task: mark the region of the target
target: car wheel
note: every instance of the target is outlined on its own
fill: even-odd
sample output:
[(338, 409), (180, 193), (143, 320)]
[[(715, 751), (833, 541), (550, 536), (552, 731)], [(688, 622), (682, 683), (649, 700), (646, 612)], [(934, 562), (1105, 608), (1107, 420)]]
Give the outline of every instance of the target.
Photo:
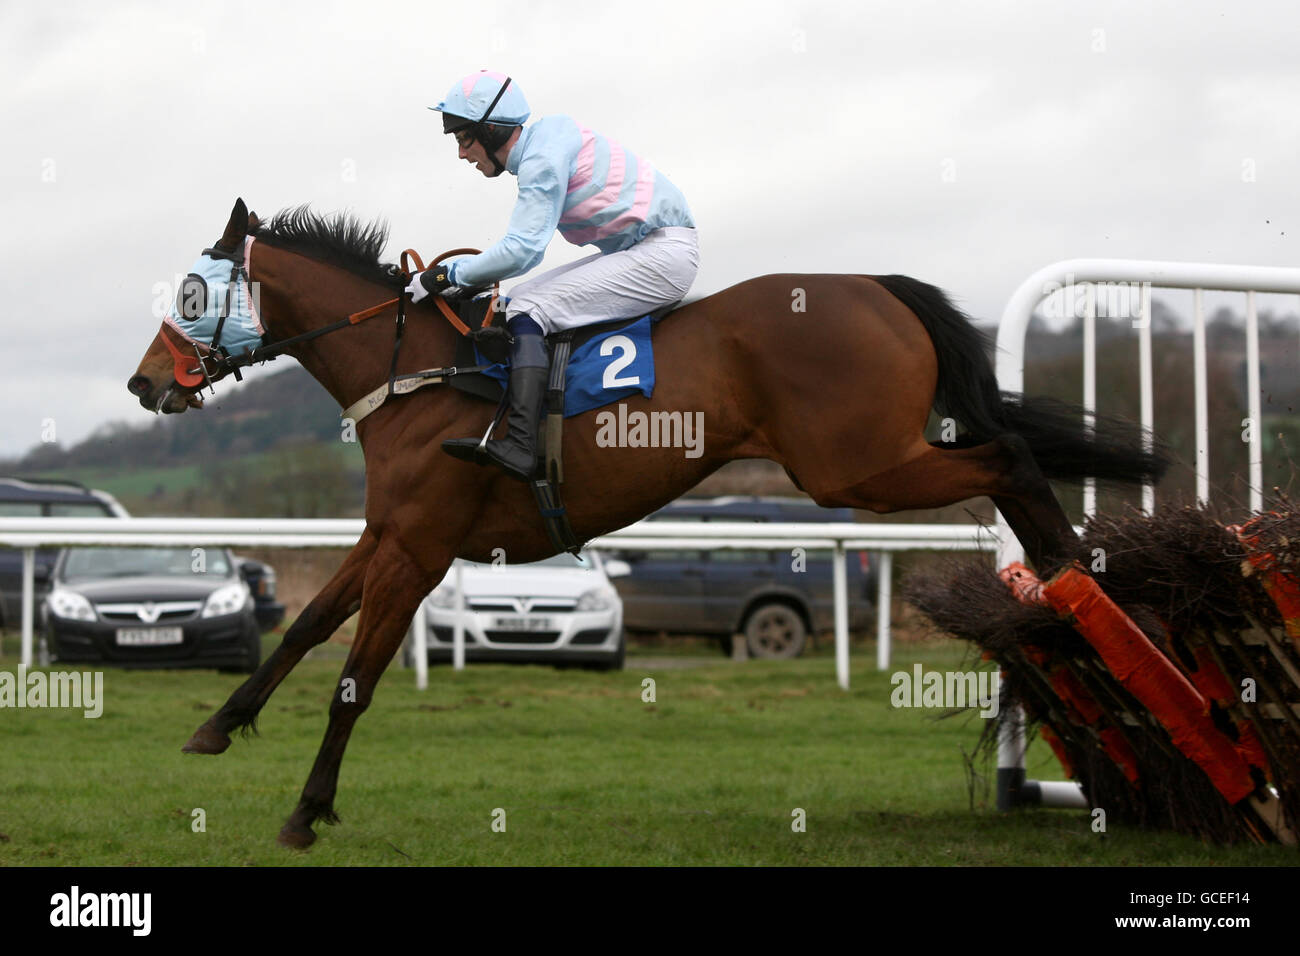
[(800, 656), (806, 643), (807, 631), (801, 615), (794, 607), (784, 603), (765, 603), (753, 609), (746, 620), (744, 631), (750, 655), (755, 658), (772, 659), (787, 659)]

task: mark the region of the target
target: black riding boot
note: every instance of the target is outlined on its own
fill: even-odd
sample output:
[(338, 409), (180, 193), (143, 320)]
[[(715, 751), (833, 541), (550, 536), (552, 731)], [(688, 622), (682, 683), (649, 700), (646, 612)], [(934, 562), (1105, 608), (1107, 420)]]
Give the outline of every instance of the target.
[(490, 439), (483, 447), (477, 437), (443, 441), (442, 448), (452, 457), (479, 464), (495, 464), (511, 477), (523, 481), (530, 480), (536, 468), (536, 449), (537, 427), (544, 403), (549, 369), (548, 353), (543, 335), (523, 330), (515, 333), (511, 348), (508, 393), (509, 403), (507, 416), (508, 434), (504, 439)]

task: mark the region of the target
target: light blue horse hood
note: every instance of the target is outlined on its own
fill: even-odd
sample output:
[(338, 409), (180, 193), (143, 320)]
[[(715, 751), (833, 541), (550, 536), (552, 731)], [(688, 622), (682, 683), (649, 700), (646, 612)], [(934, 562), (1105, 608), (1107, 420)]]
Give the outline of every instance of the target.
[[(206, 346), (210, 344), (226, 300), (233, 262), (204, 254), (194, 263), (163, 320), (188, 341)], [(261, 345), (265, 331), (258, 314), (255, 290), (250, 287), (251, 281), (240, 280), (230, 297), (230, 310), (223, 325), (219, 344), (233, 355), (241, 354), (247, 348), (255, 348)], [(244, 276), (248, 276), (249, 263), (253, 237), (247, 237), (244, 244), (243, 257)], [(201, 296), (197, 291), (198, 285), (190, 281), (191, 275), (202, 279), (204, 291)]]

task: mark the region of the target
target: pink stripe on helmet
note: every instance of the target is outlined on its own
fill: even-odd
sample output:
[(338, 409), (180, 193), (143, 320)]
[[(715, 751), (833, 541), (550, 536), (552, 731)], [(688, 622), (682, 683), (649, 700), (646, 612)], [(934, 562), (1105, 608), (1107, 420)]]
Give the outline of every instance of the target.
[[(473, 90), (479, 79), (486, 77), (496, 79), (499, 83), (503, 83), (507, 78), (505, 74), (494, 71), (481, 70), (477, 73), (468, 75), (462, 79), (462, 91), (467, 100), (472, 94)], [(469, 117), (473, 119), (477, 117)]]

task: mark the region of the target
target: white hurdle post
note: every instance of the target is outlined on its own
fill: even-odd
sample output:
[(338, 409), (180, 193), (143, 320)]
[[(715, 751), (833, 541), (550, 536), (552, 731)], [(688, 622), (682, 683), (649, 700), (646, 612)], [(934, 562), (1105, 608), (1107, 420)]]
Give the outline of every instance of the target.
[[(1095, 326), (1096, 286), (1111, 283), (1140, 283), (1139, 337), (1141, 426), (1152, 432), (1154, 401), (1151, 338), (1151, 287), (1194, 290), (1193, 323), (1197, 500), (1203, 505), (1209, 501), (1208, 410), (1203, 290), (1246, 292), (1246, 326), (1248, 413), (1251, 425), (1248, 462), (1251, 511), (1260, 512), (1263, 504), (1262, 438), (1258, 328), (1256, 293), (1300, 294), (1300, 269), (1293, 268), (1135, 260), (1070, 259), (1044, 267), (1023, 281), (1006, 305), (998, 330), (996, 368), (1000, 389), (1023, 394), (1025, 336), (1035, 307), (1050, 293), (1079, 284), (1085, 285), (1083, 405), (1089, 418), (1095, 413)], [(1024, 715), (1016, 706), (1003, 725), (998, 751), (998, 807), (1003, 810), (1022, 805), (1085, 806), (1079, 785), (1025, 780)], [(1022, 550), (999, 515), (998, 568), (1024, 558)], [(1085, 515), (1096, 514), (1095, 485), (1090, 481), (1084, 491)], [(1149, 514), (1155, 509), (1154, 487), (1143, 488), (1143, 511)]]

